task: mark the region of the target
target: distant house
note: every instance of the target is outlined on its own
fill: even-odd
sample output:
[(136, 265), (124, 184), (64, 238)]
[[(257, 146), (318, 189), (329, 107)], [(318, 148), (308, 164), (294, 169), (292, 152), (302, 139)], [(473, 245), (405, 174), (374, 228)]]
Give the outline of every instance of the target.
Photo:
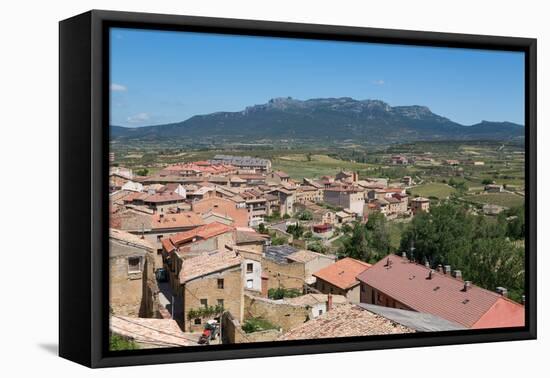
[(482, 210), (485, 215), (490, 215), (492, 216), (497, 215), (504, 211), (506, 209), (505, 207), (493, 204), (485, 204), (484, 206), (483, 204)]
[(252, 250), (257, 252), (261, 254), (270, 241), (270, 235), (261, 234), (252, 229), (247, 229), (237, 228), (236, 235), (236, 246), (248, 250)]
[(192, 316), (192, 310), (198, 310), (212, 306), (219, 306), (230, 312), (233, 317), (242, 321), (243, 313), (243, 296), (242, 257), (234, 252), (230, 251), (222, 251), (224, 252), (205, 253), (187, 260), (182, 266), (178, 276), (181, 288), (178, 292), (183, 296), (183, 318), (184, 330), (188, 332), (200, 331), (204, 330), (204, 322), (217, 316)]
[(349, 209), (345, 209), (335, 213), (337, 222), (339, 224), (343, 224), (350, 223), (354, 221), (355, 221), (357, 214), (353, 212)]
[(282, 184), (283, 183), (288, 183), (290, 179), (290, 176), (286, 173), (282, 171), (273, 171), (267, 175), (268, 179), (271, 181)]
[(158, 288), (154, 274), (155, 266), (155, 250), (153, 245), (137, 236), (120, 230), (110, 229), (109, 246), (109, 304), (113, 315), (137, 317), (155, 317), (158, 312)]
[(450, 273), (437, 272), (425, 266), (411, 262), (406, 258), (395, 255), (391, 255), (381, 260), (368, 269), (358, 275), (357, 279), (361, 282), (361, 302), (369, 304), (414, 311), (435, 315), (468, 328), (485, 328), (516, 327), (525, 326), (525, 310), (524, 306), (512, 301), (505, 296), (473, 285), (468, 281), (463, 281), (459, 278), (451, 276), (449, 267), (444, 270)]
[(358, 181), (358, 174), (357, 172), (353, 172), (341, 170), (340, 172), (335, 175), (335, 180), (349, 183), (353, 183)]
[(444, 160), (443, 163), (445, 165), (454, 166), (458, 166), (460, 163), (460, 161), (453, 159), (446, 159), (448, 160)]
[(278, 198), (279, 208), (279, 214), (282, 216), (287, 215), (292, 216), (294, 213), (295, 193), (289, 190), (281, 188), (276, 189), (272, 190), (268, 193)]
[(359, 303), (360, 299), (359, 286), (359, 282), (356, 278), (357, 275), (370, 268), (370, 264), (357, 260), (348, 257), (338, 261), (328, 266), (313, 273), (316, 278), (315, 288), (323, 293), (330, 294), (344, 295), (350, 303)]
[(323, 254), (307, 250), (302, 249), (295, 252), (286, 256), (287, 260), (291, 262), (304, 263), (304, 276), (306, 284), (312, 285), (316, 282), (316, 278), (313, 274), (319, 270), (334, 264), (336, 257), (335, 255)]
[(134, 192), (142, 192), (143, 190), (143, 185), (140, 183), (131, 181), (127, 181), (126, 183), (121, 186), (121, 190), (126, 190)]
[(395, 155), (390, 158), (392, 165), (405, 165), (409, 164), (409, 160), (407, 157), (399, 155)]
[(414, 182), (412, 177), (410, 176), (404, 176), (401, 181), (405, 186), (412, 186)]
[(498, 193), (503, 192), (503, 187), (502, 185), (494, 184), (489, 184), (484, 187), (485, 191), (491, 193)]
[(365, 201), (363, 192), (359, 190), (352, 188), (333, 187), (324, 189), (324, 202), (333, 206), (337, 207), (346, 208), (350, 210), (354, 213), (359, 215), (363, 215), (363, 209)]
[(271, 171), (271, 161), (267, 159), (257, 158), (252, 157), (248, 156), (239, 156), (225, 155), (219, 154), (214, 156), (214, 158), (210, 160), (211, 163), (218, 164), (229, 164), (236, 167), (240, 170), (250, 170), (261, 173), (266, 173)]
[(300, 203), (304, 203), (308, 202), (317, 203), (323, 201), (323, 189), (312, 186), (307, 185), (303, 185), (298, 187), (295, 193), (296, 202)]
[(411, 200), (411, 211), (414, 216), (420, 212), (429, 212), (430, 205), (430, 201), (428, 198), (422, 197), (416, 197)]

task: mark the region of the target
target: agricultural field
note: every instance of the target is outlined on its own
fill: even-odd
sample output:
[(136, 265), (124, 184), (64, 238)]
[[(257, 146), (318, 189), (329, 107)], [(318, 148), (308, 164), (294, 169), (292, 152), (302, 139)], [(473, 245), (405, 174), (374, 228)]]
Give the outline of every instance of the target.
[(429, 183), (421, 185), (411, 188), (411, 194), (414, 196), (429, 197), (427, 198), (434, 197), (440, 199), (448, 198), (451, 194), (457, 191), (452, 187), (447, 184), (441, 183)]
[(287, 173), (294, 179), (300, 180), (305, 177), (320, 177), (324, 175), (334, 175), (343, 169), (354, 171), (358, 171), (363, 174), (372, 169), (372, 165), (361, 163), (347, 161), (338, 159), (322, 154), (292, 154), (276, 157), (272, 160), (273, 170), (281, 170)]
[(512, 193), (504, 192), (502, 193), (486, 193), (474, 195), (466, 196), (465, 200), (475, 203), (482, 204), (491, 204), (505, 207), (510, 208), (521, 206), (524, 204), (524, 199), (522, 196)]

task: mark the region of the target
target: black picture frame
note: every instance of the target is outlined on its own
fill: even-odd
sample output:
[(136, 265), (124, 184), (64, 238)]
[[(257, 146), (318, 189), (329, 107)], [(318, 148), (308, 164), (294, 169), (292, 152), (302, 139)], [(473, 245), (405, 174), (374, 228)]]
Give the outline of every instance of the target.
[[(397, 348), (535, 339), (537, 334), (536, 293), (536, 39), (336, 26), (153, 14), (93, 10), (60, 22), (59, 83), (59, 155), (60, 183), (59, 202), (59, 356), (90, 367), (103, 367), (305, 354)], [(475, 330), (315, 340), (225, 345), (116, 352), (108, 352), (108, 259), (104, 257), (108, 247), (108, 200), (107, 196), (109, 101), (109, 49), (108, 28), (116, 26), (143, 29), (192, 31), (211, 33), (367, 42), (496, 50), (521, 51), (525, 53), (525, 97), (526, 199), (525, 206), (527, 223), (526, 254), (526, 326), (518, 328)]]

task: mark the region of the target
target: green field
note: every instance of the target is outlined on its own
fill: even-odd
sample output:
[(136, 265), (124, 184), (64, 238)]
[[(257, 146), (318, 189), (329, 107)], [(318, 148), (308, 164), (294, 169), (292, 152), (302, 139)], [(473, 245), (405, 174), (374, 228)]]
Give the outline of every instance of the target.
[(441, 199), (448, 198), (452, 193), (456, 192), (454, 188), (446, 184), (440, 183), (429, 183), (417, 186), (411, 189), (411, 193), (415, 196), (430, 197), (435, 197)]
[(317, 178), (326, 175), (334, 175), (343, 169), (347, 170), (363, 172), (368, 171), (371, 167), (369, 164), (346, 161), (333, 158), (327, 155), (313, 154), (315, 155), (299, 154), (291, 154), (273, 158), (272, 165), (274, 170), (281, 170), (287, 173), (294, 179), (300, 180), (305, 177), (312, 178)]
[(510, 193), (484, 193), (465, 197), (466, 200), (476, 203), (483, 204), (492, 204), (506, 207), (510, 208), (519, 206), (523, 206), (524, 202), (524, 198), (518, 195)]

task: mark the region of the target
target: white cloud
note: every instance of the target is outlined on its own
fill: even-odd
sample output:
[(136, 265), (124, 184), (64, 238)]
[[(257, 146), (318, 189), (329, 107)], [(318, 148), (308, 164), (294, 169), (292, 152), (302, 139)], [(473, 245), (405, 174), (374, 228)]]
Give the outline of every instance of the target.
[(376, 85), (381, 86), (385, 84), (385, 81), (380, 79), (381, 80), (377, 80), (373, 81), (373, 84)]
[(110, 88), (111, 91), (116, 92), (125, 92), (127, 91), (127, 87), (123, 85), (115, 83), (111, 83)]
[(133, 124), (139, 124), (144, 123), (150, 120), (150, 118), (149, 114), (143, 112), (134, 115), (127, 118), (127, 122)]

